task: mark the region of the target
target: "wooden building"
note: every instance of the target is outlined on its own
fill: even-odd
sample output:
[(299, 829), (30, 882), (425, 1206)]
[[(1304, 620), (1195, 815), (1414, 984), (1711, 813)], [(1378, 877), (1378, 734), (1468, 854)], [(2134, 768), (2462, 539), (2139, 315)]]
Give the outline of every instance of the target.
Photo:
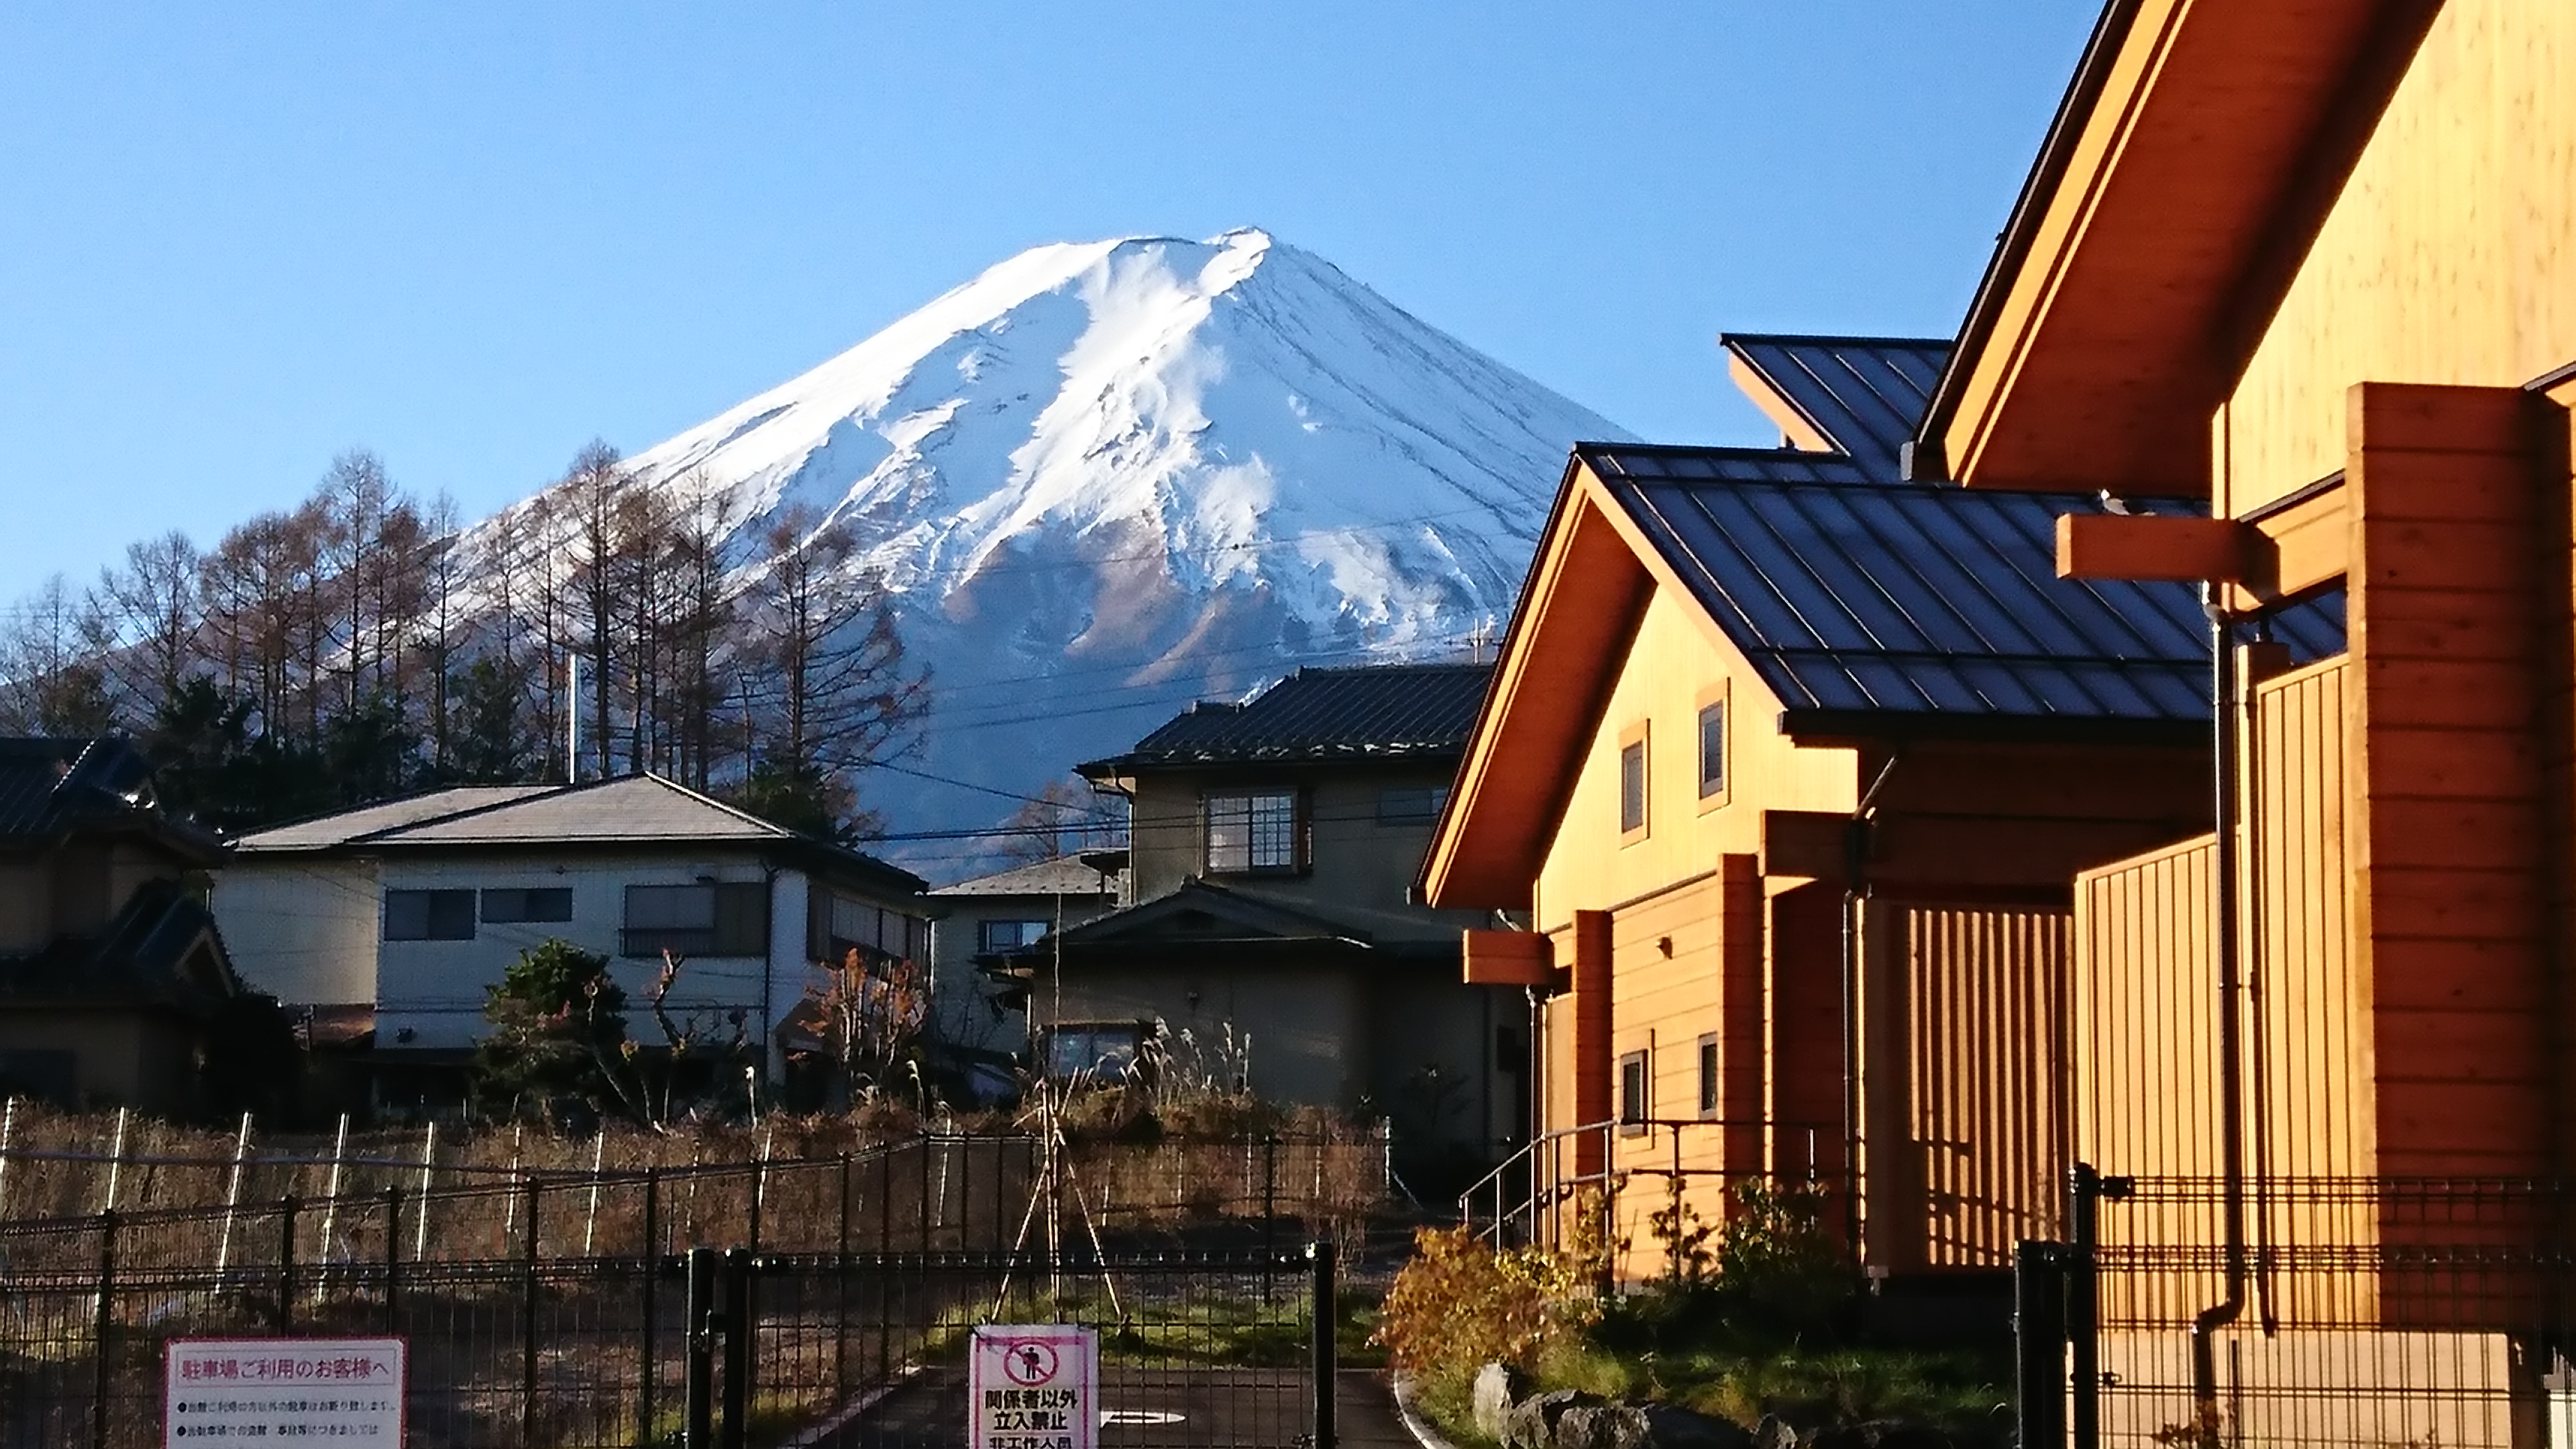
[[(2136, 1291), (2181, 1305), (2111, 1304), (2109, 1310), (2250, 1344), (2299, 1325), (2463, 1332), (2438, 1353), (2499, 1368), (2479, 1420), (2437, 1423), (2392, 1409), (2360, 1441), (2504, 1442), (2524, 1433), (2549, 1357), (2524, 1304), (2406, 1281), (2394, 1264), (2455, 1245), (2557, 1252), (2568, 1227), (2556, 1205), (2516, 1192), (2576, 1167), (2576, 1008), (2568, 954), (2576, 936), (2576, 735), (2569, 423), (2576, 379), (2576, 6), (2520, 0), (2122, 0), (2107, 7), (1908, 452), (1909, 473), (1993, 497), (2021, 488), (2206, 497), (2208, 518), (2074, 517), (2061, 524), (2060, 566), (2070, 578), (2195, 581), (2208, 588), (2231, 665), (2216, 728), (2233, 754), (2216, 834), (2089, 872), (2078, 888), (2073, 1148), (2109, 1173), (2202, 1178), (2220, 1186), (2189, 1212), (2108, 1215), (2105, 1230), (2206, 1254), (2201, 1271)], [(2298, 607), (2344, 614), (2350, 646), (2297, 668), (2264, 642), (2273, 619)], [(2351, 1266), (2325, 1278), (2262, 1267), (2324, 1251)], [(2205, 1360), (2193, 1373), (2205, 1415), (2225, 1397)], [(2146, 1360), (2105, 1367), (2153, 1379)]]
[[(1535, 1201), (1534, 1227), (1589, 1185), (1623, 1184), (1611, 1212), (1632, 1276), (1658, 1269), (1650, 1218), (1676, 1194), (1704, 1222), (1726, 1213), (1731, 1186), (1757, 1176), (1815, 1185), (1871, 1272), (1891, 1276), (2002, 1270), (2017, 1240), (2054, 1232), (2068, 1150), (2066, 1009), (2076, 874), (2208, 828), (2207, 637), (2191, 591), (2172, 584), (2066, 583), (2051, 568), (2057, 521), (2101, 516), (2093, 497), (1977, 493), (1896, 479), (1897, 457), (1943, 361), (1940, 343), (1738, 336), (1727, 340), (1740, 381), (1784, 427), (1781, 450), (1584, 444), (1575, 448), (1421, 881), (1430, 904), (1526, 913), (1529, 930), (1469, 933), (1468, 979), (1526, 986), (1541, 1065), (1538, 1142), (1485, 1191)], [(2309, 650), (2340, 644), (2312, 628)]]

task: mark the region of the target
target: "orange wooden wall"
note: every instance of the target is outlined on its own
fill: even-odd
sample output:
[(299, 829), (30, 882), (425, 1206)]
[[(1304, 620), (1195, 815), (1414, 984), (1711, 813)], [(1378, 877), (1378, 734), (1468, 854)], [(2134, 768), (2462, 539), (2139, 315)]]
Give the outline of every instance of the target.
[(2544, 873), (2549, 850), (2535, 727), (2541, 702), (2538, 495), (2531, 458), (2531, 398), (2519, 389), (2363, 384), (2352, 389), (2346, 486), (2352, 490), (2353, 563), (2348, 585), (2355, 696), (2347, 711), (2354, 824), (2349, 840), (2357, 945), (2371, 965), (2378, 1171), (2397, 1176), (2542, 1175), (2553, 1167)]
[(1919, 1210), (1920, 1223), (1901, 1255), (1926, 1268), (2009, 1268), (2019, 1239), (2058, 1237), (2066, 1166), (2069, 912), (2053, 909), (1892, 904), (1879, 915), (1902, 977), (1907, 1050), (1904, 1141), (1882, 1154), (1872, 1142), (1870, 1170), (1893, 1169), (1898, 1179), (1873, 1185), (1871, 1204)]

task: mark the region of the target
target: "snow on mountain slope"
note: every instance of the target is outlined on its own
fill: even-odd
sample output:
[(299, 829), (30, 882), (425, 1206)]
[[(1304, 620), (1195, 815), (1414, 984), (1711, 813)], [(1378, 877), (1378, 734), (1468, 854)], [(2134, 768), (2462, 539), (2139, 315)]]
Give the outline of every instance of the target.
[[(640, 481), (724, 503), (749, 528), (795, 502), (848, 521), (894, 592), (909, 643), (934, 668), (934, 717), (913, 768), (1019, 793), (1129, 743), (1192, 698), (1240, 695), (1302, 663), (1445, 656), (1510, 607), (1571, 442), (1628, 433), (1418, 320), (1318, 258), (1248, 229), (1200, 242), (1153, 237), (1041, 247), (1004, 262), (817, 368), (628, 460)], [(1010, 812), (1008, 801), (878, 771), (863, 786), (899, 831), (982, 825)], [(934, 879), (964, 868), (925, 846), (908, 853)]]

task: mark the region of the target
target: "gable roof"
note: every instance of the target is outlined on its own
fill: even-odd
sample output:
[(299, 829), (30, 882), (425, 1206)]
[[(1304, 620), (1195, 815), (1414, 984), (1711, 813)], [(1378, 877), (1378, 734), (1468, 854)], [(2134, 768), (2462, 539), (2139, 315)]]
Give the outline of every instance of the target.
[(891, 888), (910, 895), (926, 888), (919, 877), (874, 857), (779, 826), (656, 775), (644, 774), (562, 786), (463, 787), (362, 807), (254, 833), (236, 842), (236, 853), (246, 859), (289, 854), (431, 849), (725, 845), (783, 849), (873, 874)]
[[(2105, 507), (2097, 497), (1970, 492), (1951, 485), (1896, 483), (1847, 457), (1795, 451), (1589, 443), (1576, 445), (1505, 641), (1502, 660), (1420, 876), (1433, 906), (1521, 907), (1647, 606), (1658, 589), (1688, 600), (1705, 624), (1745, 657), (1775, 700), (1784, 732), (1827, 740), (1933, 736), (2198, 743), (2208, 731), (2208, 637), (2196, 594), (2187, 584), (2057, 579), (2054, 568), (2056, 518)], [(2341, 647), (2340, 615), (2311, 610), (2276, 622), (2296, 651), (2313, 655)]]
[[(1585, 443), (1574, 456), (1710, 620), (1744, 653), (1780, 702), (1792, 732), (1897, 728), (1908, 717), (2177, 725), (2205, 731), (2208, 712), (2208, 630), (2194, 590), (2177, 584), (2058, 579), (2055, 570), (2056, 518), (2104, 509), (2096, 497), (1966, 492), (1953, 486), (1875, 482), (1858, 465), (1792, 453)], [(2340, 642), (2302, 638), (2297, 643), (2330, 649)], [(2283, 626), (2314, 631), (2312, 615)]]
[(1951, 348), (1948, 339), (1888, 338), (1732, 333), (1720, 338), (1739, 386), (1802, 448), (1844, 452), (1875, 477), (1896, 478), (1900, 451), (1918, 426)]
[(150, 762), (129, 742), (115, 737), (0, 737), (0, 844), (45, 844), (77, 830), (142, 829), (209, 861), (221, 853), (216, 837), (192, 823), (170, 819), (156, 807)]
[(1302, 667), (1246, 702), (1198, 702), (1145, 737), (1129, 753), (1077, 767), (1087, 777), (1117, 774), (1136, 768), (1237, 763), (1414, 758), (1434, 761), (1454, 758), (1465, 747), (1493, 667), (1486, 663)]
[(2437, 13), (2441, 0), (2108, 0), (1994, 252), (1918, 434), (1916, 474), (1999, 488), (2109, 487), (2118, 493), (2207, 495), (2209, 415), (2268, 323)]

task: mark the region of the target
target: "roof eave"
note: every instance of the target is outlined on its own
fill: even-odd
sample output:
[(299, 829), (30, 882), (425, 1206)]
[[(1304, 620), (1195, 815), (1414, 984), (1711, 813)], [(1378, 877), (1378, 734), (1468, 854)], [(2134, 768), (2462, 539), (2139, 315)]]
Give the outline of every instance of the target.
[(2211, 743), (2208, 720), (1918, 711), (1793, 708), (1779, 712), (1779, 731), (1801, 745), (1871, 744), (1942, 741), (2030, 744), (2063, 743), (2103, 746), (2192, 747)]
[(2232, 0), (2227, 6), (2179, 0), (2109, 0), (1992, 255), (1910, 450), (1908, 476), (1987, 488), (2209, 494), (2209, 450), (2174, 442), (2203, 436), (2211, 409), (2243, 368), (2439, 6), (2439, 0)]

